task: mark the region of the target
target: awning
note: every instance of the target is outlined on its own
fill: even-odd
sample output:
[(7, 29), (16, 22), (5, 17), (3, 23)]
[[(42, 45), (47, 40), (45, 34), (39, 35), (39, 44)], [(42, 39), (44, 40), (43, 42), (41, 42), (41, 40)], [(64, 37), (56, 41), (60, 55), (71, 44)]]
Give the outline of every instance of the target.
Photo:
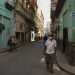
[(0, 30), (5, 30), (5, 28), (4, 24), (0, 23)]

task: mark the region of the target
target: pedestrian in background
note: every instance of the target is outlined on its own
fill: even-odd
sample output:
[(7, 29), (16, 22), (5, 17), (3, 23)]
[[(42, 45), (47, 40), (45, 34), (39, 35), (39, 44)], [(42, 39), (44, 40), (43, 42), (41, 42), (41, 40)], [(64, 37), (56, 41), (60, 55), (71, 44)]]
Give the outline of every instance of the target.
[(12, 37), (10, 36), (9, 40), (8, 38), (7, 46), (9, 47), (8, 52), (12, 52)]
[(48, 37), (47, 41), (45, 43), (44, 49), (44, 53), (46, 57), (45, 59), (47, 68), (47, 70), (51, 72), (52, 74), (54, 72), (53, 69), (54, 60), (56, 52), (56, 40), (53, 39), (53, 34), (49, 34)]
[(43, 42), (45, 46), (45, 43), (48, 38), (48, 36), (46, 34), (43, 38)]
[(13, 50), (17, 51), (17, 47), (16, 46), (17, 44), (17, 40), (15, 36), (12, 37), (12, 38)]

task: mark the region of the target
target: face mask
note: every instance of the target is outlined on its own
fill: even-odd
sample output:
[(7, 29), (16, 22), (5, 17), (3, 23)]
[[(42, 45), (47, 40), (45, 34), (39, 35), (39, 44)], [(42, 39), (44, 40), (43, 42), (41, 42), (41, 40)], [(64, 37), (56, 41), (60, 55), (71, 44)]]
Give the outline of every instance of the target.
[(53, 37), (49, 37), (50, 41), (52, 38)]

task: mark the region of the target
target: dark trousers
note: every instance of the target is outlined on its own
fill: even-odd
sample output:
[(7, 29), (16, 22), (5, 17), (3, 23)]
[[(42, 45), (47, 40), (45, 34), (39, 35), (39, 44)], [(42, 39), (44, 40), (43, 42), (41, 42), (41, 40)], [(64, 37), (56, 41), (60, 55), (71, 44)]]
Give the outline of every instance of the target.
[(12, 44), (11, 46), (10, 44), (9, 47), (8, 52), (12, 52), (13, 48)]
[(46, 54), (46, 63), (47, 69), (51, 69), (49, 70), (53, 71), (53, 67), (54, 61), (54, 54)]
[(16, 51), (17, 51), (16, 44), (12, 44), (10, 45), (9, 46), (9, 50), (7, 51), (11, 52), (15, 50)]
[(17, 48), (15, 43), (13, 43), (13, 50), (16, 50), (17, 52)]

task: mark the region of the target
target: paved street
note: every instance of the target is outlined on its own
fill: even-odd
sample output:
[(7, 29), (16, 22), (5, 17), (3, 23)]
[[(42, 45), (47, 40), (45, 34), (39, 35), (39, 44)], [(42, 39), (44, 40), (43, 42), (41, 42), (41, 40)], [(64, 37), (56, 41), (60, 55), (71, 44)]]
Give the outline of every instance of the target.
[(46, 64), (42, 64), (41, 65), (40, 60), (43, 55), (43, 51), (42, 53), (43, 49), (43, 45), (42, 42), (39, 41), (39, 42), (28, 44), (26, 44), (26, 45), (19, 48), (18, 47), (18, 51), (16, 52), (11, 53), (5, 52), (0, 54), (0, 75), (70, 75), (62, 71), (55, 71), (54, 74), (52, 74), (49, 72), (47, 72), (45, 65)]

